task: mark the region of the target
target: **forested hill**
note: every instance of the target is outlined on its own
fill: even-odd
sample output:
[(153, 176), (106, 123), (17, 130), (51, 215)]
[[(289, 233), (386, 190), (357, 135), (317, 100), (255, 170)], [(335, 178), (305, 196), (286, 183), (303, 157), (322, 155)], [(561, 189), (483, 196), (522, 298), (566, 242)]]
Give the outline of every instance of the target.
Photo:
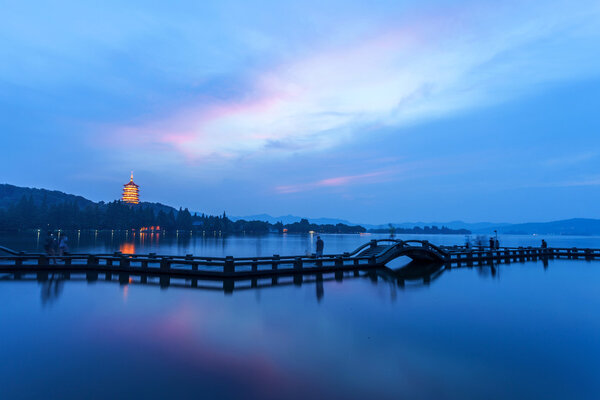
[(46, 206), (50, 206), (67, 202), (76, 204), (78, 207), (82, 208), (94, 204), (92, 201), (80, 196), (69, 194), (63, 192), (44, 189), (22, 187), (6, 184), (0, 184), (0, 208), (6, 208), (19, 202), (24, 197), (32, 199), (33, 203), (37, 206), (41, 205), (45, 202)]
[(134, 206), (118, 201), (96, 203), (82, 197), (49, 190), (24, 188), (8, 185), (0, 185), (0, 230), (47, 229), (137, 229), (160, 226), (163, 230), (189, 230), (226, 233), (256, 233), (279, 232), (302, 233), (313, 231), (327, 233), (354, 233), (365, 232), (364, 227), (339, 224), (315, 225), (304, 219), (297, 223), (285, 225), (281, 223), (272, 224), (262, 221), (230, 220), (225, 214), (218, 216), (192, 214), (186, 209), (177, 209), (158, 203), (142, 203)]
[[(83, 209), (96, 204), (101, 205), (106, 204), (103, 202), (96, 203), (81, 196), (66, 193), (59, 191), (43, 189), (22, 187), (6, 184), (0, 184), (0, 208), (8, 209), (11, 205), (15, 205), (24, 198), (32, 201), (34, 206), (48, 206), (61, 205), (66, 203), (75, 204), (78, 208)], [(174, 212), (177, 213), (177, 210), (173, 207), (159, 203), (141, 202), (140, 206), (144, 208), (151, 208), (157, 215), (160, 210), (166, 213)]]

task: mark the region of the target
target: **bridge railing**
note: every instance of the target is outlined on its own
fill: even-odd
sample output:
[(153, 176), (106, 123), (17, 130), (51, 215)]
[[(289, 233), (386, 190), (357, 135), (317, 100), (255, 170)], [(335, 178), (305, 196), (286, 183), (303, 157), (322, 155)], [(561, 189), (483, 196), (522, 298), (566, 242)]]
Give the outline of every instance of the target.
[(20, 253), (16, 255), (0, 256), (0, 271), (18, 267), (23, 271), (32, 270), (42, 267), (46, 269), (67, 267), (74, 270), (86, 270), (97, 269), (110, 271), (174, 273), (178, 274), (195, 273), (224, 275), (270, 273), (309, 270), (321, 271), (326, 270), (352, 269), (362, 267), (370, 267), (374, 265), (373, 257), (350, 257), (343, 255), (329, 255), (324, 257), (302, 256), (243, 257), (245, 258), (221, 257), (169, 256), (152, 254), (144, 255), (116, 253), (112, 254), (70, 254), (62, 256), (49, 256), (45, 254)]
[(419, 243), (424, 247), (426, 247), (433, 250), (437, 252), (441, 255), (447, 255), (448, 252), (441, 246), (437, 246), (426, 240), (407, 240), (409, 241), (404, 241), (404, 243)]
[(5, 247), (4, 246), (0, 246), (0, 251), (3, 252), (10, 254), (15, 254), (13, 255), (19, 254), (19, 252)]
[(475, 263), (490, 262), (495, 261), (508, 263), (514, 261), (522, 261), (540, 259), (544, 260), (557, 258), (578, 259), (593, 260), (600, 259), (600, 249), (582, 248), (552, 248), (530, 247), (502, 247), (498, 249), (467, 249), (460, 251), (453, 251), (449, 252), (449, 261), (454, 264), (458, 264), (465, 263), (469, 265)]
[[(405, 240), (407, 241), (396, 239), (379, 239), (377, 240), (372, 240), (368, 243), (361, 246), (349, 255), (353, 255), (357, 254), (359, 256), (366, 253), (370, 256), (375, 256), (378, 263), (380, 264), (384, 264), (397, 257), (399, 252), (414, 249), (424, 250), (433, 253), (434, 257), (441, 261), (447, 259), (448, 254), (445, 250), (438, 246), (434, 245), (428, 241), (424, 240)], [(384, 250), (376, 254), (368, 254), (369, 248), (376, 248), (382, 245), (387, 245)]]
[(348, 256), (353, 256), (368, 248), (373, 247), (385, 242), (396, 243), (402, 243), (402, 241), (401, 240), (393, 239), (374, 239), (362, 245), (353, 251), (349, 253), (348, 252)]

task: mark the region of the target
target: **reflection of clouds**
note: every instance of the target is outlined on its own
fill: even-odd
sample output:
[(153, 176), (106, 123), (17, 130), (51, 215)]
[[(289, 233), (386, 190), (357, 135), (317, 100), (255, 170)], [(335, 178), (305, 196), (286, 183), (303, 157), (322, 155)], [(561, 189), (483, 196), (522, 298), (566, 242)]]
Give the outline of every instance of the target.
[(203, 379), (220, 378), (227, 379), (230, 385), (249, 388), (254, 396), (273, 397), (273, 391), (288, 389), (294, 387), (301, 391), (306, 382), (299, 376), (282, 367), (268, 352), (262, 351), (258, 345), (262, 337), (270, 335), (258, 327), (259, 322), (230, 315), (217, 314), (213, 312), (199, 312), (196, 308), (184, 303), (183, 305), (175, 305), (176, 309), (166, 314), (160, 314), (158, 318), (148, 315), (144, 317), (136, 317), (134, 322), (124, 323), (116, 321), (108, 325), (104, 322), (92, 329), (99, 329), (101, 337), (119, 342), (123, 340), (142, 344), (149, 349), (154, 349), (163, 357), (175, 361), (184, 368), (189, 368), (196, 373), (206, 374)]
[[(161, 359), (171, 360), (182, 367), (206, 375), (205, 379), (227, 379), (234, 385), (245, 387), (253, 395), (273, 398), (273, 394), (296, 390), (300, 397), (313, 389), (325, 393), (332, 388), (351, 397), (368, 387), (371, 393), (389, 394), (389, 376), (395, 374), (400, 385), (404, 382), (409, 387), (411, 380), (426, 379), (426, 370), (409, 366), (411, 359), (420, 355), (421, 349), (415, 343), (402, 342), (404, 334), (396, 321), (388, 319), (390, 310), (382, 306), (381, 302), (389, 303), (389, 298), (380, 298), (380, 287), (367, 284), (362, 280), (324, 283), (324, 291), (331, 292), (319, 306), (314, 296), (314, 283), (303, 285), (300, 289), (280, 288), (261, 290), (261, 303), (254, 301), (254, 291), (237, 293), (232, 297), (209, 294), (188, 294), (184, 291), (170, 289), (164, 303), (155, 303), (150, 309), (143, 297), (128, 302), (128, 307), (138, 307), (127, 314), (106, 314), (106, 318), (91, 328), (104, 340), (119, 343), (135, 343), (158, 353)], [(355, 380), (357, 368), (361, 370), (361, 380)], [(144, 291), (136, 291), (136, 296), (140, 296)]]

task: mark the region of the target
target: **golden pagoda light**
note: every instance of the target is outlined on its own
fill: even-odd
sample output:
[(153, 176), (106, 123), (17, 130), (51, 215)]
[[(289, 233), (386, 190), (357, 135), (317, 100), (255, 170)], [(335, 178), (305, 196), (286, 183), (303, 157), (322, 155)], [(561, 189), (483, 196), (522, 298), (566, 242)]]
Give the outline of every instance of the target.
[(123, 190), (122, 201), (129, 204), (139, 204), (139, 186), (133, 182), (133, 172), (131, 173), (130, 181), (126, 184), (124, 186)]

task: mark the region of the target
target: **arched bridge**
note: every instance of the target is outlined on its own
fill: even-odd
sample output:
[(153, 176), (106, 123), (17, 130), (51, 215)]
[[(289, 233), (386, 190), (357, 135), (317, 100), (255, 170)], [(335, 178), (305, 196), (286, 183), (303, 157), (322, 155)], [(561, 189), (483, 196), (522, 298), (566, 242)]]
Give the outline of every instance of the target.
[(368, 243), (360, 247), (349, 255), (361, 258), (367, 257), (373, 260), (372, 263), (378, 265), (385, 265), (393, 260), (402, 256), (407, 256), (417, 263), (445, 263), (448, 259), (449, 253), (437, 246), (427, 241), (419, 240), (407, 240), (407, 241), (391, 239), (382, 239), (378, 240), (372, 240)]

